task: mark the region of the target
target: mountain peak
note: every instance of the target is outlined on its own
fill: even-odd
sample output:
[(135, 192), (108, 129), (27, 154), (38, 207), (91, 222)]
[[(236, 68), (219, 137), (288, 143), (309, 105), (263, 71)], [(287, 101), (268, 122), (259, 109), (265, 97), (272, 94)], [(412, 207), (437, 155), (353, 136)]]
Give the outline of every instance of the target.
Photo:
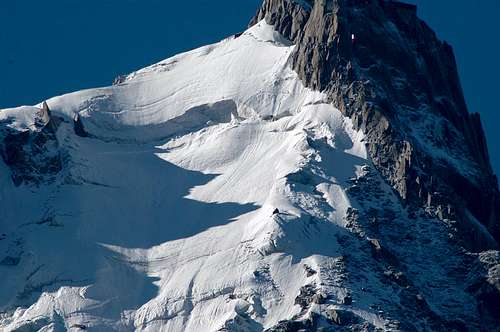
[[(378, 169), (406, 203), (431, 209), (444, 219), (457, 219), (460, 235), (471, 249), (497, 248), (500, 237), (500, 222), (492, 222), (500, 212), (500, 196), (497, 183), (490, 164), (485, 138), (478, 115), (468, 113), (459, 78), (454, 55), (451, 47), (437, 38), (435, 33), (416, 15), (416, 6), (397, 1), (342, 1), (315, 1), (311, 9), (292, 0), (266, 0), (252, 22), (264, 19), (296, 44), (292, 66), (306, 86), (326, 93), (335, 105), (367, 135), (368, 150)], [(474, 232), (470, 232), (471, 225), (477, 225), (476, 219), (487, 228), (493, 237), (485, 235), (481, 227), (472, 226)], [(450, 207), (451, 215), (441, 213), (444, 206)]]
[(218, 43), (180, 54), (118, 79), (113, 86), (79, 91), (50, 99), (37, 106), (0, 110), (0, 313), (0, 331), (61, 331), (71, 329), (99, 331), (287, 332), (292, 331), (477, 331), (497, 329), (500, 302), (498, 236), (498, 186), (492, 173), (479, 117), (467, 113), (452, 51), (414, 13), (413, 7), (382, 1), (315, 1), (266, 0), (249, 29)]

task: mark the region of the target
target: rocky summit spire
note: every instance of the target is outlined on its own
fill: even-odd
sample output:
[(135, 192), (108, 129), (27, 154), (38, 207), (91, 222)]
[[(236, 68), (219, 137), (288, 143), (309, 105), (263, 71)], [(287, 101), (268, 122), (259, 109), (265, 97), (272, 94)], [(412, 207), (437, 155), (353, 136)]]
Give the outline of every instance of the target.
[(354, 122), (365, 133), (367, 147), (374, 165), (390, 185), (395, 189), (410, 211), (425, 211), (452, 225), (467, 248), (477, 251), (497, 247), (500, 240), (500, 197), (497, 181), (490, 164), (486, 142), (479, 115), (468, 113), (459, 78), (455, 58), (451, 46), (439, 40), (436, 35), (417, 15), (417, 7), (397, 1), (367, 0), (265, 0), (250, 25), (264, 19), (282, 34), (296, 44), (293, 59), (293, 67), (305, 85), (313, 89), (326, 92), (332, 103)]

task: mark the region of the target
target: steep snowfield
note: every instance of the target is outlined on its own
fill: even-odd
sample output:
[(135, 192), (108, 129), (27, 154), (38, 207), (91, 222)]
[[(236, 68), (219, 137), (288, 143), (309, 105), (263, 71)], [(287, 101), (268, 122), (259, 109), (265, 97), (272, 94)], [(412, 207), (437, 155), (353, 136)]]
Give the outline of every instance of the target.
[[(374, 303), (390, 302), (399, 305), (399, 301), (373, 272), (379, 263), (371, 263), (365, 246), (370, 240), (366, 234), (353, 231), (352, 205), (347, 189), (370, 168), (362, 136), (340, 112), (327, 103), (322, 94), (305, 89), (287, 64), (293, 47), (263, 21), (239, 36), (183, 54), (130, 74), (123, 83), (111, 87), (82, 91), (47, 100), (53, 118), (62, 117), (56, 136), (65, 165), (54, 181), (13, 186), (7, 165), (0, 163), (0, 217), (2, 236), (0, 242), (0, 331), (59, 331), (63, 329), (171, 331), (259, 331), (273, 326), (282, 320), (296, 319), (334, 307), (346, 309), (373, 326), (390, 329), (390, 319)], [(0, 111), (0, 119), (16, 129), (31, 128), (41, 105)], [(325, 298), (301, 305), (296, 299), (308, 286)], [(89, 137), (75, 136), (72, 120), (78, 115)], [(385, 197), (378, 205), (399, 204), (390, 190), (382, 186)], [(424, 249), (408, 259), (419, 259), (427, 254)], [(346, 297), (354, 297), (352, 306), (341, 304)], [(346, 255), (359, 251), (347, 264)], [(346, 283), (347, 274), (360, 274)], [(435, 301), (443, 301), (458, 294), (450, 294)]]

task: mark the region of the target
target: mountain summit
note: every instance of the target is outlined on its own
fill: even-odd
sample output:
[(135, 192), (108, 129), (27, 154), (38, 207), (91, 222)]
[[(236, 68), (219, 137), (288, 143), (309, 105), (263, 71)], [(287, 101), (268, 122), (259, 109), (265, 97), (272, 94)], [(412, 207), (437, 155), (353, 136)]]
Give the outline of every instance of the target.
[(345, 115), (351, 118), (355, 128), (363, 131), (367, 137), (367, 148), (375, 166), (406, 203), (433, 210), (438, 218), (454, 220), (459, 231), (466, 240), (464, 244), (473, 250), (496, 248), (500, 239), (500, 224), (497, 220), (500, 210), (498, 185), (490, 164), (486, 143), (478, 114), (468, 114), (458, 75), (455, 59), (451, 47), (438, 39), (433, 31), (417, 17), (417, 6), (394, 1), (288, 1), (266, 0), (253, 22), (266, 18), (280, 33), (297, 45), (292, 58), (292, 66), (306, 86), (326, 93), (334, 105)]
[(417, 15), (417, 7), (392, 0), (265, 0), (247, 31), (207, 46), (173, 57), (115, 80), (113, 86), (81, 91), (48, 99), (43, 104), (0, 110), (0, 331), (13, 331), (495, 331), (499, 325), (500, 277), (498, 244), (500, 240), (500, 195), (478, 115), (467, 112), (451, 47), (441, 41)]

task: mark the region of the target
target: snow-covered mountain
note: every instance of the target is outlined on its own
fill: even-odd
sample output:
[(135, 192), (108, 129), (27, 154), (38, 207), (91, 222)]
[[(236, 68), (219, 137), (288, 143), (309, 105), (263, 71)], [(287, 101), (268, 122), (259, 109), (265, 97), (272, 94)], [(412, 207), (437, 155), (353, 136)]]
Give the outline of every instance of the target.
[(266, 0), (247, 31), (217, 43), (184, 53), (118, 79), (113, 86), (77, 92), (53, 98), (37, 105), (0, 110), (0, 331), (311, 331), (322, 330), (447, 331), (498, 331), (499, 312), (498, 187), (490, 166), (479, 120), (466, 111), (454, 65), (443, 57), (453, 55), (416, 16), (412, 6), (386, 1)]

